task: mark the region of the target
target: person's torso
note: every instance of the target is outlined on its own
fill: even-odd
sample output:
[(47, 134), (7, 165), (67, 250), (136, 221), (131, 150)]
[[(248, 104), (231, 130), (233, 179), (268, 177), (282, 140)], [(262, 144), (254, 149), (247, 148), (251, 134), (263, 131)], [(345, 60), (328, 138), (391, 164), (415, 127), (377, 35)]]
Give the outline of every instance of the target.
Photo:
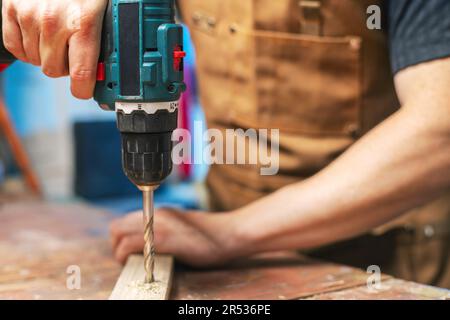
[(276, 176), (261, 176), (259, 165), (212, 165), (209, 181), (213, 207), (224, 210), (236, 208), (288, 184), (307, 178), (322, 169), (354, 143), (356, 139), (394, 112), (399, 105), (395, 94), (388, 56), (387, 37), (382, 30), (369, 30), (367, 26), (367, 6), (375, 4), (382, 5), (383, 1), (363, 0), (324, 0), (320, 1), (274, 0), (183, 0), (179, 4), (183, 20), (190, 29), (197, 55), (197, 69), (201, 102), (204, 107), (209, 128), (280, 129), (280, 170)]
[[(233, 128), (263, 128), (280, 130), (280, 172), (274, 176), (261, 176), (260, 165), (212, 165), (208, 179), (211, 210), (228, 210), (235, 209), (289, 184), (298, 182), (317, 173), (347, 149), (360, 137), (397, 110), (399, 106), (395, 93), (388, 55), (387, 36), (383, 30), (369, 30), (367, 26), (367, 8), (371, 5), (384, 5), (383, 0), (225, 0), (180, 0), (179, 3), (184, 21), (190, 29), (196, 49), (200, 98), (205, 111), (209, 127), (223, 130)], [(437, 279), (448, 286), (450, 273), (446, 269), (448, 258), (450, 215), (450, 192), (433, 201), (402, 215), (399, 219), (377, 229), (374, 233), (388, 236), (387, 230), (400, 231), (394, 245), (396, 261), (390, 261), (392, 273), (406, 279), (424, 282)], [(362, 248), (383, 254), (381, 247), (368, 248), (356, 238), (350, 248)]]

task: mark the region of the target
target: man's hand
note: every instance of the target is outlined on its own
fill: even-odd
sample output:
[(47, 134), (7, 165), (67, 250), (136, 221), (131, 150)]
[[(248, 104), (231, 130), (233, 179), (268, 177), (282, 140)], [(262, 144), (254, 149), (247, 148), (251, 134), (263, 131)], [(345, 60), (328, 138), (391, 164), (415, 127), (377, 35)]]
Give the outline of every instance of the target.
[(2, 13), (3, 40), (6, 49), (19, 59), (37, 66), (41, 66), (44, 73), (50, 77), (62, 77), (70, 74), (72, 95), (81, 99), (88, 99), (92, 97), (96, 79), (96, 72), (99, 54), (102, 25), (107, 3), (107, 0), (3, 0)]
[[(236, 238), (231, 235), (232, 231), (230, 215), (226, 214), (220, 214), (212, 215), (195, 212), (185, 213), (170, 209), (160, 209), (155, 212), (154, 224), (155, 236), (155, 248), (158, 253), (165, 253), (174, 255), (177, 259), (191, 266), (204, 267), (223, 263), (237, 256), (240, 252), (234, 246)], [(144, 247), (143, 230), (143, 219), (142, 212), (138, 212), (127, 215), (123, 218), (113, 221), (110, 228), (113, 249), (117, 260), (124, 263), (129, 255), (133, 253), (141, 253)]]

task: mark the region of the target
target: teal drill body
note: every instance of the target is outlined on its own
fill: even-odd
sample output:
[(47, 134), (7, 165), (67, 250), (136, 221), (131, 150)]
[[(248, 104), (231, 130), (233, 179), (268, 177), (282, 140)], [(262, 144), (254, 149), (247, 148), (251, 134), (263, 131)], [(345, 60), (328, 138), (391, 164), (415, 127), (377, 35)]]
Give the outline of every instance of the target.
[(183, 59), (185, 55), (183, 48), (183, 33), (182, 26), (175, 23), (175, 7), (174, 0), (111, 0), (105, 13), (102, 41), (102, 48), (99, 61), (97, 82), (94, 98), (103, 109), (117, 111), (117, 122), (122, 138), (122, 159), (124, 171), (128, 178), (139, 187), (157, 186), (169, 175), (172, 169), (171, 153), (172, 149), (171, 136), (177, 125), (179, 99), (185, 88), (183, 80)]
[(177, 101), (185, 88), (183, 80), (183, 50), (183, 35), (182, 26), (175, 23), (174, 0), (111, 0), (104, 21), (102, 48), (99, 67), (99, 73), (104, 75), (97, 84), (95, 91), (95, 99), (102, 108), (114, 111), (116, 102), (160, 102)]

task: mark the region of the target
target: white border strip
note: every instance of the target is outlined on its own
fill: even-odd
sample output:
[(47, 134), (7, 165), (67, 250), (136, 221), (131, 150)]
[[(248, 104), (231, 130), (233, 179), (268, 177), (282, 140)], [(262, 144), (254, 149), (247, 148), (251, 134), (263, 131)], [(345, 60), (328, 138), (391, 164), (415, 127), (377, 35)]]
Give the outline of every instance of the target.
[(180, 101), (173, 101), (171, 102), (165, 102), (143, 103), (117, 102), (116, 102), (115, 106), (116, 108), (116, 112), (121, 111), (126, 114), (130, 114), (134, 111), (140, 111), (140, 110), (144, 111), (148, 114), (154, 114), (160, 110), (166, 110), (172, 113), (176, 111), (179, 107)]

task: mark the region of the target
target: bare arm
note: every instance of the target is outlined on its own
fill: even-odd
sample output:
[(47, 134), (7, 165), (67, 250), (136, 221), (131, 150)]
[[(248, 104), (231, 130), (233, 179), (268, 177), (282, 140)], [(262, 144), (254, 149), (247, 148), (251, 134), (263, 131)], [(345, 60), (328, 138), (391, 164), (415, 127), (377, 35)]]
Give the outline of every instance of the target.
[(244, 254), (277, 249), (309, 248), (330, 243), (358, 235), (393, 219), (403, 212), (430, 200), (450, 187), (450, 69), (450, 58), (411, 67), (398, 73), (395, 78), (396, 87), (402, 106), (401, 110), (374, 129), (323, 171), (305, 182), (293, 185), (248, 206), (235, 213), (239, 235), (249, 244), (242, 249)]
[[(403, 212), (428, 201), (450, 188), (450, 65), (450, 58), (418, 65), (399, 72), (395, 78), (396, 87), (402, 104), (401, 110), (375, 128), (329, 166), (315, 176), (303, 182), (286, 187), (271, 195), (233, 212), (216, 215), (206, 215), (198, 212), (186, 214), (169, 210), (162, 210), (155, 216), (156, 247), (159, 252), (171, 253), (190, 265), (203, 266), (221, 263), (230, 259), (255, 253), (276, 250), (311, 248), (356, 236), (395, 218)], [(123, 262), (129, 253), (141, 251), (143, 244), (142, 235), (141, 214), (137, 213), (112, 223), (111, 231), (116, 257)]]

